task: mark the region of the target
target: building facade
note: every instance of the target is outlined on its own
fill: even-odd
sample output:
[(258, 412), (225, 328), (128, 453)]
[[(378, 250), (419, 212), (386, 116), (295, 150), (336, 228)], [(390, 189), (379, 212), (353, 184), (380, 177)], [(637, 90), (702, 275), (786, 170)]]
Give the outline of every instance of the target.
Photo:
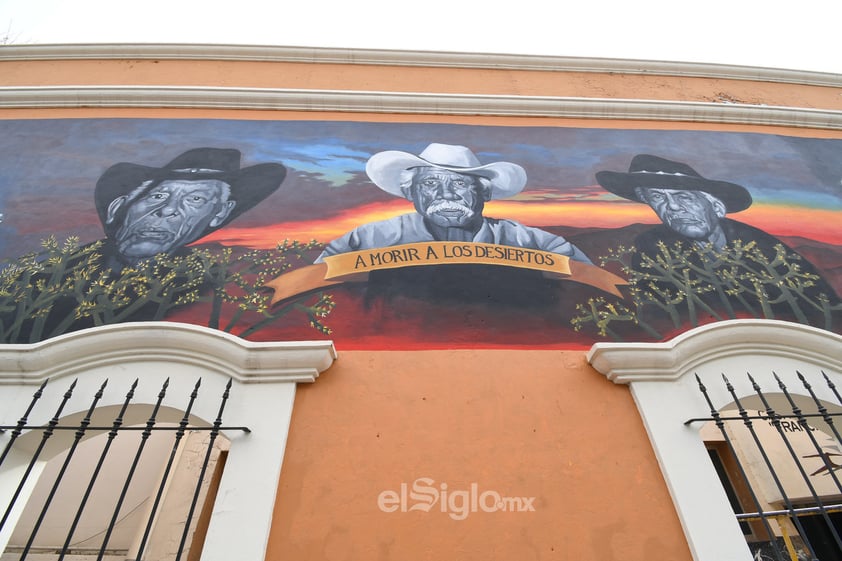
[(842, 376), (842, 77), (827, 74), (715, 65), (469, 54), (185, 45), (0, 47), (0, 213), (0, 251), (5, 262), (0, 283), (0, 445), (6, 447), (0, 467), (3, 559), (362, 559), (674, 559), (679, 560), (842, 559), (837, 523), (839, 436), (832, 422), (842, 406), (835, 389)]

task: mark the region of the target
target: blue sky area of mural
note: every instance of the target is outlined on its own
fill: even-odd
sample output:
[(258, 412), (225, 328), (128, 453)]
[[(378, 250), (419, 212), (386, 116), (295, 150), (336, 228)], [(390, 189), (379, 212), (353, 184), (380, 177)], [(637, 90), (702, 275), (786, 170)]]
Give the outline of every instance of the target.
[[(260, 207), (239, 218), (236, 225), (327, 219), (352, 205), (391, 199), (369, 182), (363, 171), (367, 157), (381, 150), (402, 150), (418, 154), (429, 142), (467, 145), (485, 162), (503, 160), (521, 164), (528, 173), (528, 184), (518, 201), (558, 199), (626, 202), (596, 187), (594, 175), (599, 170), (626, 171), (633, 155), (647, 153), (685, 162), (707, 177), (738, 183), (750, 190), (756, 204), (775, 205), (842, 211), (842, 161), (838, 157), (842, 141), (739, 133), (676, 131), (493, 127), (457, 125), (199, 120), (89, 120), (0, 121), (0, 210), (4, 215), (0, 240), (6, 258), (37, 243), (36, 237), (53, 231), (60, 236), (78, 234), (84, 243), (101, 235), (91, 197), (96, 180), (108, 166), (121, 161), (160, 167), (186, 149), (203, 146), (238, 148), (243, 154), (243, 165), (282, 161), (291, 171), (283, 187)], [(565, 225), (567, 216), (557, 216), (557, 225)]]

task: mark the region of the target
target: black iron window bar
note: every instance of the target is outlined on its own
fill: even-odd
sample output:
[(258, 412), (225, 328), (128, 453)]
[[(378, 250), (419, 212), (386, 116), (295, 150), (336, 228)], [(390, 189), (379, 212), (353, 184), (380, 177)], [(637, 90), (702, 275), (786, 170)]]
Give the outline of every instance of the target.
[(149, 437), (154, 431), (174, 431), (174, 441), (163, 472), (135, 559), (141, 561), (163, 496), (165, 487), (174, 463), (180, 442), (187, 431), (210, 431), (209, 438), (175, 559), (180, 561), (186, 547), (186, 543), (216, 439), (222, 430), (250, 433), (249, 428), (244, 426), (222, 426), (222, 414), (229, 398), (232, 382), (230, 378), (220, 399), (217, 415), (211, 426), (189, 426), (189, 417), (199, 393), (202, 379), (198, 379), (190, 395), (182, 417), (177, 426), (157, 426), (157, 416), (169, 386), (169, 378), (164, 382), (159, 392), (151, 414), (144, 426), (123, 426), (124, 416), (134, 397), (138, 382), (136, 378), (126, 395), (119, 412), (110, 426), (91, 426), (91, 419), (108, 383), (104, 381), (93, 397), (85, 416), (78, 425), (60, 425), (61, 414), (74, 392), (77, 383), (75, 379), (64, 394), (51, 419), (44, 425), (28, 425), (29, 418), (35, 406), (42, 396), (48, 380), (43, 383), (34, 394), (26, 410), (15, 425), (0, 426), (0, 435), (10, 430), (9, 439), (0, 455), (0, 469), (18, 437), (26, 430), (43, 430), (42, 436), (0, 521), (0, 531), (4, 527), (46, 444), (56, 431), (67, 430), (75, 431), (74, 437), (56, 478), (46, 498), (19, 559), (24, 561), (31, 552), (35, 539), (79, 444), (86, 433), (108, 431), (107, 439), (93, 470), (62, 547), (57, 553), (57, 561), (61, 561), (70, 554), (73, 537), (113, 442), (121, 431), (142, 431), (141, 438), (104, 535), (97, 557), (99, 561), (110, 551), (108, 547), (112, 532), (118, 521), (122, 506)]
[[(764, 407), (762, 414), (754, 415), (748, 413), (727, 376), (722, 375), (723, 381), (737, 408), (738, 416), (723, 416), (716, 410), (705, 386), (697, 374), (696, 379), (700, 390), (710, 408), (711, 416), (707, 418), (694, 418), (686, 420), (684, 424), (713, 421), (721, 433), (732, 457), (737, 459), (736, 464), (740, 476), (747, 484), (747, 490), (756, 511), (735, 514), (738, 520), (759, 520), (770, 539), (774, 543), (775, 536), (769, 523), (772, 519), (780, 522), (781, 518), (788, 518), (794, 525), (809, 552), (811, 561), (818, 561), (815, 551), (801, 522), (799, 515), (818, 515), (822, 517), (837, 549), (837, 555), (842, 555), (842, 540), (836, 527), (830, 519), (829, 514), (842, 511), (842, 503), (826, 504), (814, 487), (782, 424), (783, 419), (795, 419), (809, 437), (817, 457), (821, 458), (838, 491), (842, 495), (842, 485), (836, 472), (841, 467), (832, 463), (829, 456), (809, 429), (808, 419), (820, 418), (827, 424), (837, 442), (842, 442), (842, 438), (834, 422), (834, 417), (841, 417), (842, 413), (830, 413), (815, 394), (811, 385), (801, 373), (796, 371), (797, 376), (816, 407), (816, 413), (805, 413), (798, 407), (789, 390), (777, 374), (772, 373), (792, 412), (782, 413), (774, 409), (753, 376), (747, 374), (753, 389)], [(725, 428), (725, 421), (741, 421), (746, 427), (782, 499), (784, 509), (764, 511), (734, 448), (734, 444)], [(784, 444), (809, 492), (814, 506), (797, 508), (787, 494), (779, 476), (780, 465), (776, 467), (769, 457), (753, 425), (755, 419), (771, 423)], [(781, 524), (787, 557), (777, 548), (771, 548), (776, 561), (800, 561), (783, 524)], [(842, 406), (842, 397), (826, 373), (822, 372), (825, 382), (838, 402)]]

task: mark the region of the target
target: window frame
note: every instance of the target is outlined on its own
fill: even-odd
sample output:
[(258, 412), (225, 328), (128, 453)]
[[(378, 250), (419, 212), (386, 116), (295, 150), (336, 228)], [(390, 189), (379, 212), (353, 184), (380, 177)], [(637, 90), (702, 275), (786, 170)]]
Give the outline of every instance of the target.
[(842, 336), (809, 326), (776, 320), (745, 319), (717, 322), (690, 330), (667, 342), (651, 343), (597, 343), (588, 351), (587, 359), (594, 368), (614, 383), (628, 385), (646, 429), (683, 528), (693, 557), (697, 561), (751, 561), (750, 551), (700, 435), (701, 423), (684, 424), (688, 419), (710, 417), (710, 409), (700, 394), (695, 374), (706, 385), (715, 408), (719, 410), (733, 401), (722, 383), (722, 373), (733, 373), (730, 379), (738, 396), (755, 395), (744, 373), (770, 377), (775, 371), (789, 388), (802, 387), (795, 372), (801, 372), (812, 385), (820, 399), (837, 402), (821, 377), (823, 372), (837, 385), (842, 385), (842, 353), (832, 354), (832, 349), (842, 349)]
[[(251, 342), (214, 329), (171, 322), (147, 322), (109, 325), (71, 333), (31, 345), (0, 345), (0, 425), (14, 425), (37, 388), (49, 378), (39, 403), (53, 410), (72, 379), (77, 378), (75, 393), (86, 398), (68, 402), (62, 418), (82, 413), (89, 405), (89, 398), (107, 377), (111, 387), (128, 388), (134, 379), (140, 379), (132, 405), (154, 405), (163, 380), (169, 378), (168, 396), (189, 396), (198, 378), (202, 378), (202, 390), (218, 396), (228, 380), (232, 381), (231, 396), (226, 405), (224, 426), (250, 428), (250, 433), (234, 430), (223, 433), (231, 445), (209, 521), (201, 561), (257, 560), (264, 558), (289, 428), (297, 383), (311, 383), (336, 360), (336, 351), (331, 341), (280, 342)], [(27, 434), (41, 433), (35, 430), (21, 434), (0, 472), (0, 504), (8, 504), (20, 480), (21, 466), (26, 466), (32, 453), (27, 448)], [(43, 454), (0, 537), (2, 551), (46, 461), (69, 445), (72, 431), (60, 431), (51, 444), (51, 452)], [(190, 415), (200, 423), (212, 424), (218, 413), (219, 399), (198, 400)], [(105, 393), (97, 407), (119, 406), (125, 397), (125, 390)], [(10, 432), (0, 435), (0, 449), (5, 446)], [(184, 415), (175, 405), (169, 408), (177, 416)]]

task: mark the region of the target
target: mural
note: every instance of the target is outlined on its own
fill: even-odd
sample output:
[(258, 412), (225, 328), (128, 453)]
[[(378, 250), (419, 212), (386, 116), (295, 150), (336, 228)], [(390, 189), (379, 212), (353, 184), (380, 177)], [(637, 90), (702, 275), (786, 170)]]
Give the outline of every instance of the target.
[(0, 258), (0, 343), (34, 342), (91, 326), (131, 321), (166, 320), (201, 324), (254, 340), (333, 339), (340, 349), (463, 348), (586, 348), (598, 340), (655, 341), (707, 322), (748, 317), (784, 319), (842, 333), (842, 157), (842, 140), (724, 132), (480, 126), (413, 123), (123, 119), (0, 120)]

